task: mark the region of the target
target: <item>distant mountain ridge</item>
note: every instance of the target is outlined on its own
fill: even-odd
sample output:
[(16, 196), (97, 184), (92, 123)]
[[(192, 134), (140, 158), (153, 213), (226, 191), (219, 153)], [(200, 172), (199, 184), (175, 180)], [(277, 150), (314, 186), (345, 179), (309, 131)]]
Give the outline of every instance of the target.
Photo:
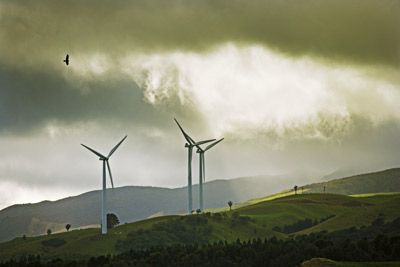
[(335, 179), (339, 179), (344, 177), (348, 177), (360, 174), (361, 173), (367, 173), (365, 172), (364, 172), (359, 169), (347, 167), (343, 168), (340, 168), (328, 174), (323, 176), (321, 179), (321, 181), (329, 181)]

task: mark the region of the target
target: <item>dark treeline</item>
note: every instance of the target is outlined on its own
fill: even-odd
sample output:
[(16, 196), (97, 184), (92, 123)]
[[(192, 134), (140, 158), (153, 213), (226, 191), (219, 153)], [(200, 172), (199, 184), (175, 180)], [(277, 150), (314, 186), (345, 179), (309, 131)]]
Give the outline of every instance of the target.
[(195, 245), (191, 244), (187, 245), (159, 246), (141, 250), (133, 250), (113, 256), (107, 256), (93, 257), (87, 260), (79, 261), (56, 259), (58, 260), (46, 261), (37, 256), (23, 257), (16, 261), (12, 260), (0, 263), (0, 267), (56, 266), (86, 266), (91, 267), (114, 266), (236, 266), (297, 266), (305, 260), (316, 257), (322, 257), (340, 261), (400, 261), (400, 217), (392, 222), (384, 223), (381, 219), (377, 219), (371, 226), (359, 228), (352, 228), (331, 233), (323, 232), (299, 236), (285, 240), (280, 240), (274, 237), (269, 239), (255, 239), (243, 242), (239, 240), (232, 243), (222, 242), (222, 241), (211, 244)]
[(329, 219), (334, 217), (336, 215), (331, 215), (324, 218), (319, 219), (321, 220), (307, 218), (298, 221), (292, 224), (286, 225), (285, 224), (282, 228), (278, 226), (277, 226), (273, 228), (274, 231), (281, 232), (287, 234), (295, 233), (296, 232), (312, 227), (321, 223)]

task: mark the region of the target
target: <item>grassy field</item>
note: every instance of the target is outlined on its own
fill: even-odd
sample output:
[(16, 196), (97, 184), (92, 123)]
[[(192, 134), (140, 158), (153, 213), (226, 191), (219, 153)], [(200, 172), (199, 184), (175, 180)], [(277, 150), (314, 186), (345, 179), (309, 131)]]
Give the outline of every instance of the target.
[(330, 180), (312, 184), (303, 187), (312, 193), (322, 193), (325, 187), (326, 192), (337, 194), (350, 195), (358, 194), (377, 193), (381, 193), (400, 192), (400, 168), (394, 168), (386, 170), (362, 174), (352, 176), (343, 178)]
[(310, 260), (303, 263), (302, 263), (301, 267), (396, 267), (400, 266), (400, 262), (339, 262), (321, 258), (316, 258)]
[[(110, 230), (106, 236), (102, 236), (99, 229), (76, 230), (68, 232), (35, 237), (19, 238), (0, 244), (0, 259), (15, 257), (26, 254), (40, 254), (43, 258), (64, 257), (72, 257), (76, 258), (118, 253), (125, 244), (134, 244), (136, 248), (159, 244), (186, 243), (194, 242), (196, 237), (203, 241), (212, 242), (223, 240), (232, 242), (239, 238), (243, 240), (276, 236), (280, 238), (285, 238), (289, 235), (272, 230), (277, 226), (289, 225), (307, 218), (319, 221), (324, 218), (328, 219), (311, 227), (290, 234), (304, 234), (324, 230), (330, 231), (371, 224), (371, 222), (380, 217), (388, 222), (400, 216), (400, 194), (380, 194), (357, 197), (329, 194), (310, 194), (288, 195), (283, 194), (279, 197), (275, 197), (254, 201), (247, 205), (236, 208), (230, 211), (200, 215), (180, 216), (168, 216), (158, 217), (129, 224), (125, 224)], [(51, 245), (46, 245), (46, 241), (50, 240)], [(201, 224), (196, 221), (202, 217)]]
[(363, 197), (354, 197), (342, 195), (326, 194), (311, 194), (289, 195), (278, 198), (273, 197), (272, 200), (262, 201), (255, 204), (245, 206), (237, 209), (240, 214), (247, 215), (256, 219), (258, 223), (267, 225), (271, 229), (276, 226), (292, 223), (306, 218), (319, 219), (334, 215), (334, 217), (322, 223), (297, 233), (299, 234), (325, 230), (330, 231), (348, 228), (354, 226), (359, 227), (363, 225), (368, 225), (380, 215), (387, 221), (392, 220), (400, 216), (398, 209), (400, 206), (400, 193), (394, 194), (373, 194)]

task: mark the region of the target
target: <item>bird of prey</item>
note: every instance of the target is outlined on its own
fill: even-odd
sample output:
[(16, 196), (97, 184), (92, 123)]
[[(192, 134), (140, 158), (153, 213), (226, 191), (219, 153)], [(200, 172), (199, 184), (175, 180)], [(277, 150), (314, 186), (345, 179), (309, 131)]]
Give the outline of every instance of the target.
[(69, 65), (69, 56), (68, 53), (63, 61), (63, 63), (64, 61), (66, 65)]

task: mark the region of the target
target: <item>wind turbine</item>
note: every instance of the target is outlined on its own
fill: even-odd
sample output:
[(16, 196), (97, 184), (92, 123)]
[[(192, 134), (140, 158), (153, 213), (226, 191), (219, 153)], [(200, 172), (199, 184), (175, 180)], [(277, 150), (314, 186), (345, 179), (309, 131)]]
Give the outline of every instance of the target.
[(192, 167), (191, 169), (192, 163), (192, 155), (193, 147), (206, 143), (214, 141), (215, 139), (206, 140), (202, 141), (196, 143), (183, 129), (177, 120), (174, 117), (174, 119), (176, 123), (180, 129), (186, 141), (185, 147), (188, 148), (188, 212), (190, 215), (193, 209), (192, 198)]
[(107, 234), (107, 224), (106, 203), (106, 164), (108, 171), (112, 187), (113, 188), (114, 188), (114, 184), (113, 182), (111, 170), (109, 162), (109, 159), (111, 156), (117, 149), (121, 144), (127, 137), (127, 134), (117, 145), (113, 147), (107, 156), (105, 156), (89, 147), (83, 144), (81, 144), (81, 145), (89, 150), (99, 157), (99, 160), (103, 161), (103, 167), (102, 188), (102, 197), (101, 224), (101, 233), (103, 234)]
[(200, 162), (199, 171), (199, 197), (200, 209), (202, 212), (204, 207), (203, 196), (203, 182), (205, 182), (205, 160), (204, 153), (211, 148), (216, 145), (224, 139), (225, 138), (222, 138), (218, 140), (209, 145), (204, 149), (203, 149), (198, 145), (196, 143), (197, 151), (195, 152), (199, 153), (199, 164)]

